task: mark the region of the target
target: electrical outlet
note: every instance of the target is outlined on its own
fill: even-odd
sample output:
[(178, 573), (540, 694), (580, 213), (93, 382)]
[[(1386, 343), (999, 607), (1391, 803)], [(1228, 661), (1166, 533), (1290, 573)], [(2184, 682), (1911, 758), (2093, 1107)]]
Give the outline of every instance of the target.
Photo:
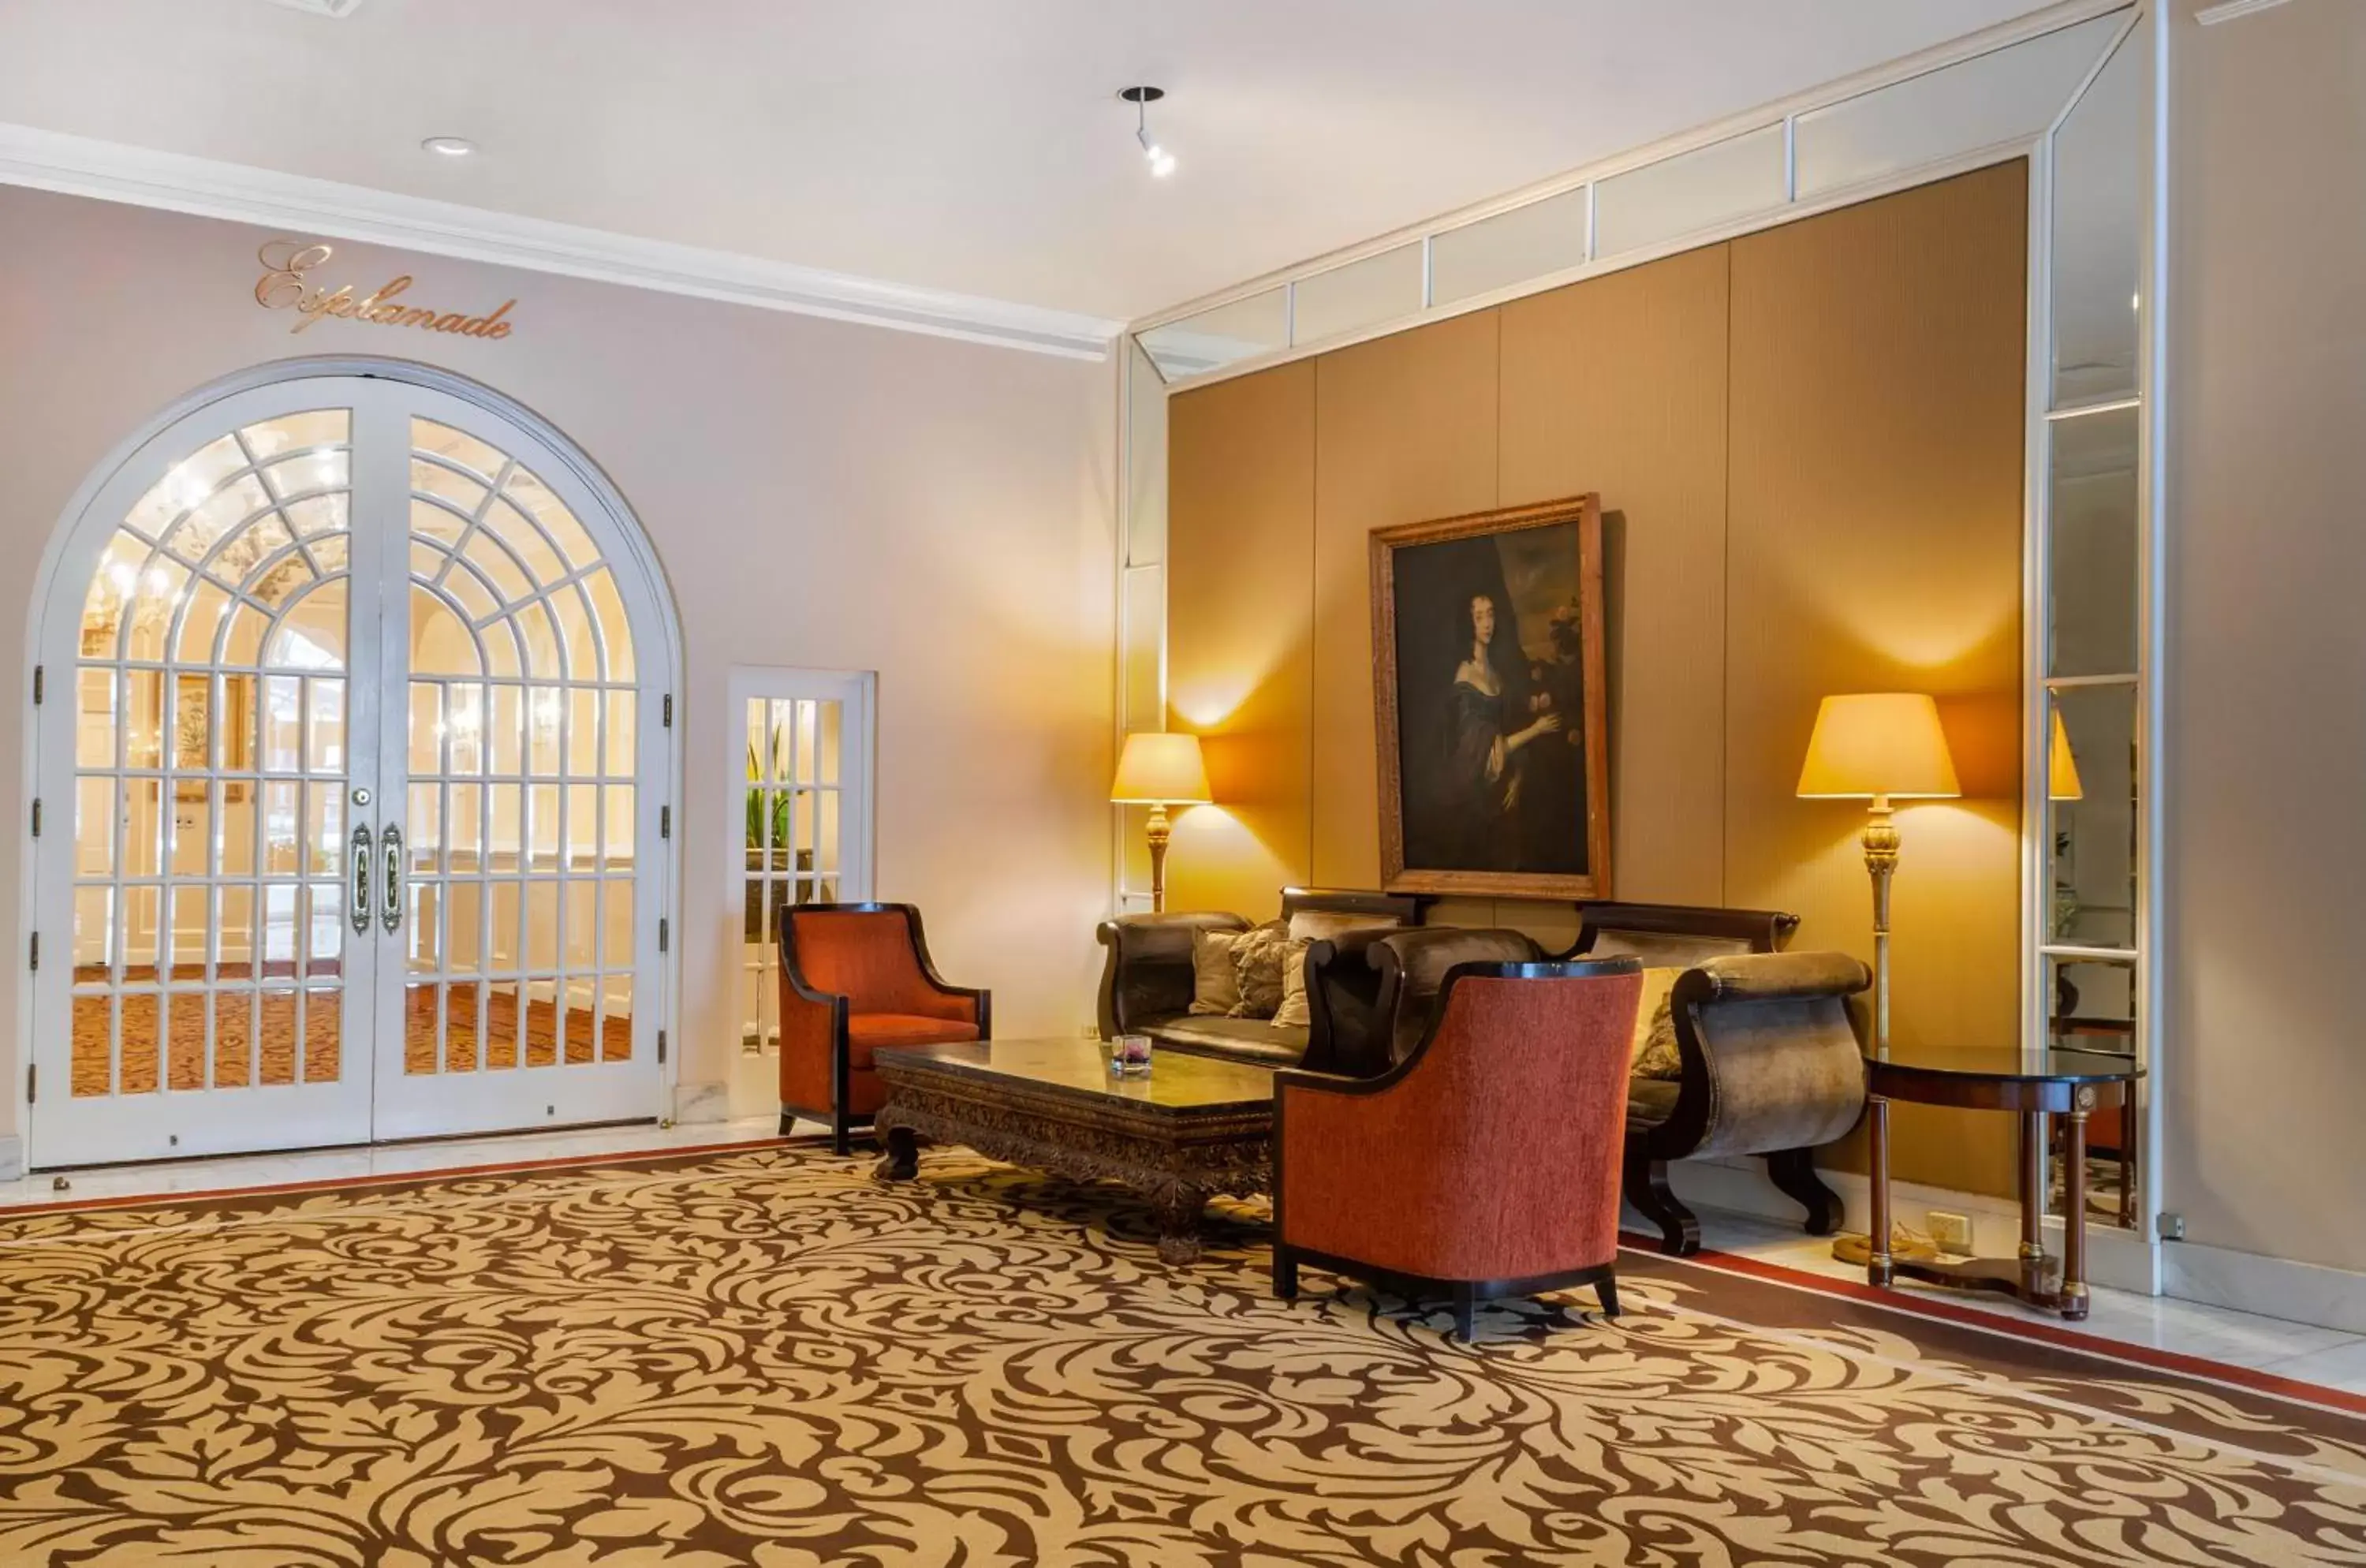
[(1927, 1213), (1927, 1227), (1936, 1246), (1942, 1252), (1960, 1256), (1968, 1256), (1972, 1251), (1972, 1222), (1967, 1214), (1932, 1209)]

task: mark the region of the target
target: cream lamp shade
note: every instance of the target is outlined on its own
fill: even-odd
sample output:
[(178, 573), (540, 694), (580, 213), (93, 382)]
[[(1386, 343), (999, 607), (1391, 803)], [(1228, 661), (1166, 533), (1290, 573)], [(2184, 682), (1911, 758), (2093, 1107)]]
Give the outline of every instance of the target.
[(2051, 716), (2051, 735), (2047, 777), (2049, 798), (2058, 801), (2078, 801), (2083, 799), (2083, 790), (2063, 718), (2057, 708)]
[(1831, 694), (1822, 699), (1796, 793), (1802, 798), (1956, 797), (1961, 791), (1933, 698), (1921, 693)]
[(1110, 801), (1119, 804), (1172, 804), (1210, 802), (1212, 798), (1198, 736), (1184, 732), (1140, 732), (1127, 735), (1111, 789)]

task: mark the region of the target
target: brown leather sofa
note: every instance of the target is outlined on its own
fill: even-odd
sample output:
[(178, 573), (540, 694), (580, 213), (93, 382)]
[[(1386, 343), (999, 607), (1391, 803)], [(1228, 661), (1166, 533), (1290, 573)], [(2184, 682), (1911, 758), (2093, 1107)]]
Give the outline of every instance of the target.
[[(1125, 915), (1102, 922), (1096, 934), (1107, 952), (1099, 992), (1098, 1022), (1104, 1036), (1132, 1032), (1150, 1034), (1161, 1048), (1272, 1066), (1302, 1066), (1314, 1071), (1346, 1072), (1372, 1056), (1364, 1041), (1378, 1025), (1377, 1003), (1380, 977), (1365, 960), (1370, 942), (1385, 931), (1350, 932), (1310, 943), (1306, 957), (1309, 1024), (1296, 1027), (1258, 1019), (1189, 1014), (1194, 982), (1190, 941), (1194, 931), (1245, 931), (1253, 922), (1228, 911)], [(1357, 916), (1409, 928), (1419, 923), (1424, 899), (1361, 891), (1290, 888), (1281, 892), (1281, 917), (1286, 919), (1301, 912)]]
[[(1865, 1094), (1862, 1052), (1847, 1003), (1870, 984), (1865, 965), (1846, 953), (1779, 952), (1798, 921), (1779, 912), (1604, 902), (1582, 905), (1581, 936), (1566, 958), (1634, 957), (1650, 968), (1683, 967), (1670, 997), (1680, 1068), (1677, 1078), (1631, 1077), (1627, 1103), (1624, 1172), (1625, 1200), (1662, 1230), (1663, 1252), (1682, 1256), (1699, 1250), (1698, 1222), (1668, 1186), (1669, 1161), (1734, 1154), (1762, 1156), (1776, 1187), (1803, 1205), (1810, 1235), (1831, 1234), (1842, 1219), (1840, 1199), (1817, 1177), (1811, 1151), (1845, 1134), (1861, 1116)], [(1380, 978), (1378, 1006), (1397, 1060), (1428, 1025), (1443, 977), (1460, 963), (1522, 963), (1545, 956), (1522, 932), (1433, 928), (1385, 935), (1368, 945), (1368, 961)]]

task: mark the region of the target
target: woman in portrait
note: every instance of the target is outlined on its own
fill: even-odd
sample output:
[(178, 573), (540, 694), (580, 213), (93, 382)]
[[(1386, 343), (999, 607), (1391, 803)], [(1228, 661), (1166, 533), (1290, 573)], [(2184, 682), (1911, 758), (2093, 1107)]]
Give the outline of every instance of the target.
[(1449, 807), (1467, 835), (1467, 865), (1474, 869), (1513, 869), (1521, 857), (1521, 799), (1526, 766), (1523, 750), (1538, 739), (1561, 731), (1565, 720), (1543, 693), (1529, 694), (1527, 659), (1507, 619), (1500, 615), (1494, 595), (1482, 592), (1470, 596), (1461, 613), (1466, 618), (1461, 640), (1468, 652), (1454, 673), (1446, 769), (1453, 790)]

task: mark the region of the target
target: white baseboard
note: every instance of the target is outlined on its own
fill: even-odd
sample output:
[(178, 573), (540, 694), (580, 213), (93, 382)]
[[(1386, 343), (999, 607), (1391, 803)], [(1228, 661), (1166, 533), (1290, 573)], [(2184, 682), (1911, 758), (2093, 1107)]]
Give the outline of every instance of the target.
[(729, 1119), (731, 1112), (731, 1090), (728, 1082), (718, 1081), (678, 1084), (674, 1091), (674, 1121), (679, 1124), (721, 1122)]
[[(1773, 1186), (1761, 1161), (1744, 1156), (1674, 1162), (1669, 1167), (1670, 1185), (1689, 1207), (1710, 1208), (1797, 1226), (1803, 1217), (1801, 1207)], [(1968, 1215), (1973, 1224), (1973, 1250), (1981, 1256), (2012, 1258), (2019, 1243), (2020, 1212), (2014, 1201), (1892, 1180), (1891, 1198), (1894, 1218), (1917, 1229), (1928, 1229), (1927, 1211), (1942, 1209)], [(2160, 1293), (2155, 1248), (2137, 1236), (2113, 1227), (2091, 1225), (2088, 1228), (2088, 1280), (2092, 1284), (2149, 1295)], [(1869, 1184), (1864, 1175), (1823, 1169), (1821, 1179), (1840, 1195), (1847, 1210), (1843, 1229), (1864, 1229), (1869, 1210)], [(2059, 1221), (2048, 1220), (2049, 1250), (2059, 1252)]]
[(13, 1180), (20, 1179), (24, 1175), (23, 1143), (20, 1135), (0, 1135), (0, 1180)]
[(2355, 1334), (2366, 1334), (2366, 1273), (2189, 1242), (2164, 1244), (2162, 1250), (2166, 1293), (2181, 1299)]

